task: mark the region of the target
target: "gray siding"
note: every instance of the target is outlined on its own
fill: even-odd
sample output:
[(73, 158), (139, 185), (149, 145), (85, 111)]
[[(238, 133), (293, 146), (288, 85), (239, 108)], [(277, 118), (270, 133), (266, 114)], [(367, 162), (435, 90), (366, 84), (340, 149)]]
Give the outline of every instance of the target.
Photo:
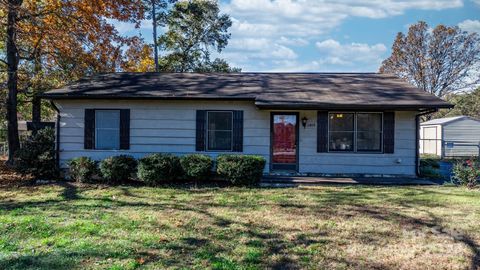
[[(444, 142), (452, 141), (457, 142), (466, 142), (472, 144), (476, 144), (480, 143), (480, 121), (476, 121), (471, 119), (465, 118), (467, 119), (460, 119), (443, 125), (443, 138)], [(444, 147), (444, 155), (447, 157), (456, 157), (460, 156), (467, 157), (479, 154), (479, 150), (477, 146), (469, 145), (471, 146), (464, 146), (454, 143), (453, 148)]]
[[(120, 154), (129, 154), (138, 158), (153, 152), (168, 152), (180, 155), (195, 152), (195, 124), (196, 110), (244, 110), (244, 154), (252, 154), (263, 155), (269, 162), (270, 156), (270, 111), (258, 110), (251, 101), (140, 101), (64, 100), (56, 102), (61, 112), (60, 151), (60, 159), (62, 167), (66, 166), (65, 162), (74, 157), (83, 156), (89, 156), (98, 160), (110, 156)], [(415, 175), (415, 129), (414, 112), (396, 112), (395, 154), (316, 153), (316, 111), (300, 111), (299, 118), (306, 116), (310, 121), (306, 129), (300, 126), (299, 143), (299, 170), (303, 173), (352, 174), (372, 174)], [(127, 108), (131, 110), (131, 128), (130, 149), (118, 151), (86, 150), (83, 147), (84, 110), (88, 108)], [(208, 152), (211, 156), (216, 156), (220, 152)], [(264, 171), (269, 171), (269, 163)]]
[[(299, 160), (300, 172), (335, 174), (341, 173), (350, 174), (384, 174), (407, 175), (415, 175), (415, 112), (396, 112), (395, 117), (395, 154), (354, 153), (316, 153), (316, 126), (304, 128), (300, 126), (300, 151)], [(300, 119), (304, 116), (316, 122), (316, 111), (300, 111)]]
[[(65, 168), (67, 160), (79, 156), (89, 156), (95, 159), (102, 159), (109, 156), (120, 154), (129, 154), (138, 158), (153, 152), (168, 152), (180, 155), (195, 152), (195, 124), (196, 110), (244, 110), (244, 153), (261, 155), (268, 159), (269, 155), (269, 112), (257, 110), (253, 103), (247, 102), (225, 102), (189, 101), (103, 101), (95, 100), (81, 101), (77, 100), (67, 101), (57, 101), (61, 114), (60, 149), (60, 158), (61, 166)], [(130, 149), (121, 151), (113, 150), (87, 150), (83, 148), (84, 124), (84, 111), (88, 108), (127, 108), (131, 109), (130, 136)], [(214, 157), (221, 152), (208, 152)]]

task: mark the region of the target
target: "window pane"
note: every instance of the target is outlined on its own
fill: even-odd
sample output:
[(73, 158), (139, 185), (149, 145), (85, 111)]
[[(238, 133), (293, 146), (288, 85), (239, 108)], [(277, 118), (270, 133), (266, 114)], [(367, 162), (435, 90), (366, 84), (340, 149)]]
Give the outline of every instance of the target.
[(120, 110), (96, 110), (95, 113), (95, 128), (96, 132), (95, 137), (96, 145), (95, 149), (119, 149), (120, 143)]
[(381, 151), (382, 133), (382, 115), (379, 113), (358, 113), (357, 116), (357, 151)]
[(382, 115), (379, 113), (360, 113), (358, 114), (357, 115), (357, 130), (360, 131), (375, 131), (380, 132), (382, 127)]
[(231, 149), (232, 141), (232, 132), (230, 131), (215, 131), (210, 130), (208, 136), (208, 149), (211, 150), (233, 150)]
[(329, 130), (332, 131), (354, 131), (354, 114), (352, 113), (331, 113), (329, 116)]
[(358, 132), (357, 135), (357, 150), (360, 151), (381, 151), (381, 138), (382, 134), (378, 132)]
[(232, 120), (232, 112), (208, 112), (208, 126), (207, 124), (208, 132), (208, 141), (207, 146), (208, 150), (215, 150), (228, 151), (232, 150)]
[(211, 130), (231, 130), (232, 128), (232, 112), (208, 112), (208, 129)]
[(95, 123), (97, 128), (113, 128), (118, 129), (119, 127), (120, 118), (120, 114), (119, 110), (97, 110), (96, 113), (96, 123)]
[(354, 132), (330, 132), (329, 139), (329, 150), (332, 151), (353, 151), (354, 148), (353, 145)]
[(97, 129), (96, 138), (96, 149), (119, 149), (119, 131), (114, 129)]

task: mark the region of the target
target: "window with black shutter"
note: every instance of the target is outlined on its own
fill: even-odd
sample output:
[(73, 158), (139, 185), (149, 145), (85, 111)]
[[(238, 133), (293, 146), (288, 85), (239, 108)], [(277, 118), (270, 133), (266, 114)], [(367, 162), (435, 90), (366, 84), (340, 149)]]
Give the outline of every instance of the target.
[(206, 123), (206, 111), (204, 110), (197, 110), (196, 113), (196, 151), (205, 151), (205, 139), (206, 131), (205, 127)]
[(233, 152), (243, 152), (243, 111), (210, 111), (198, 110), (196, 114), (196, 151), (210, 151)]
[(85, 110), (84, 123), (84, 148), (87, 149), (94, 149), (95, 133), (95, 110), (93, 109), (87, 109)]
[(128, 109), (124, 109), (120, 110), (120, 149), (124, 150), (128, 150), (130, 147), (130, 110)]
[(328, 152), (328, 112), (326, 111), (318, 111), (317, 116), (317, 152)]
[(395, 143), (394, 144), (395, 138), (395, 113), (393, 112), (384, 112), (384, 119), (383, 123), (384, 129), (384, 137), (383, 135), (384, 143), (384, 153), (390, 153), (388, 154), (394, 153)]
[(118, 150), (120, 149), (125, 150), (130, 148), (130, 109), (85, 109), (85, 137), (84, 139), (85, 149), (112, 150)]

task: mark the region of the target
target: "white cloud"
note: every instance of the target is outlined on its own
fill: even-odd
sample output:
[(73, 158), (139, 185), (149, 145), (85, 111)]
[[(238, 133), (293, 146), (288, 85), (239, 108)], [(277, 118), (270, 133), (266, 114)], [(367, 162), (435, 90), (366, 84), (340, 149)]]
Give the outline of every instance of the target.
[(243, 38), (241, 39), (231, 39), (225, 51), (220, 55), (214, 55), (216, 56), (225, 58), (236, 65), (248, 70), (251, 68), (255, 69), (255, 66), (266, 65), (265, 61), (275, 61), (281, 59), (292, 60), (297, 58), (298, 56), (292, 49), (282, 44), (273, 42), (267, 38)]
[[(328, 69), (346, 71), (375, 71), (378, 67), (380, 56), (385, 56), (386, 49), (384, 44), (373, 45), (357, 43), (342, 44), (334, 40), (328, 40), (330, 34), (338, 30), (340, 25), (347, 19), (356, 18), (364, 18), (377, 19), (401, 15), (410, 10), (439, 10), (462, 7), (464, 0), (222, 0), (220, 4), (221, 12), (230, 15), (233, 24), (229, 30), (232, 34), (229, 44), (220, 57), (227, 59), (231, 64), (240, 67), (245, 71), (272, 71), (276, 70), (305, 71), (330, 71)], [(151, 41), (151, 21), (146, 21), (140, 26), (140, 32), (145, 34), (146, 42)], [(135, 33), (139, 30), (134, 28), (132, 24), (118, 23), (117, 29), (122, 33)], [(351, 51), (356, 53), (338, 52), (339, 51)], [(479, 4), (480, 0), (471, 0)], [(321, 42), (314, 41), (328, 39)]]
[(282, 36), (278, 41), (279, 44), (281, 44), (289, 46), (304, 46), (309, 45), (309, 41), (305, 39), (301, 38), (289, 38)]
[[(302, 55), (301, 46), (310, 48), (309, 44), (314, 40), (318, 40), (335, 30), (348, 18), (357, 17), (379, 19), (403, 14), (408, 10), (416, 9), (429, 10), (439, 10), (464, 6), (462, 0), (427, 0), (405, 1), (382, 0), (254, 0), (232, 0), (221, 3), (221, 10), (231, 16), (233, 24), (230, 30), (232, 34), (231, 42), (225, 51), (227, 60), (237, 63), (246, 70), (271, 70), (286, 69), (297, 67), (297, 71), (322, 69), (327, 62), (337, 64), (336, 68), (342, 65), (346, 67), (358, 68), (349, 64), (360, 62), (360, 58), (356, 61), (347, 61), (350, 59), (331, 53), (325, 56), (329, 59), (311, 60), (298, 60)], [(359, 51), (369, 49), (369, 55), (384, 53), (386, 49), (383, 44), (372, 45), (358, 44), (353, 43), (347, 48)], [(377, 64), (379, 59), (367, 58)], [(233, 44), (244, 44), (235, 47)], [(359, 56), (351, 55), (353, 57), (362, 58)], [(348, 45), (339, 45), (343, 48)], [(282, 55), (288, 57), (282, 59)], [(373, 68), (370, 64), (369, 68)]]
[(473, 0), (471, 1), (480, 6), (480, 0)]
[[(458, 26), (463, 30), (470, 32), (475, 32), (480, 33), (480, 21), (478, 20), (472, 20), (468, 19), (459, 23)], [(480, 3), (480, 0), (479, 1)]]
[[(315, 43), (316, 47), (319, 51), (321, 53), (319, 63), (325, 65), (330, 66), (333, 68), (341, 68), (343, 67), (351, 69), (355, 69), (360, 68), (365, 69), (371, 69), (368, 71), (376, 71), (382, 60), (385, 56), (387, 49), (385, 45), (381, 43), (370, 45), (362, 43), (358, 43), (342, 44), (337, 41), (332, 39), (330, 39)], [(357, 70), (350, 70), (355, 71)]]
[(311, 35), (317, 35), (328, 32), (349, 17), (383, 18), (402, 14), (407, 10), (412, 9), (439, 10), (449, 8), (459, 7), (463, 5), (462, 0), (433, 0), (399, 1), (367, 0), (360, 1), (352, 0), (337, 1), (331, 0), (305, 0), (301, 1), (289, 0), (231, 0), (230, 2), (222, 5), (222, 10), (234, 17), (232, 31), (233, 35), (241, 36), (262, 35), (272, 36), (291, 35), (298, 37), (305, 37)]

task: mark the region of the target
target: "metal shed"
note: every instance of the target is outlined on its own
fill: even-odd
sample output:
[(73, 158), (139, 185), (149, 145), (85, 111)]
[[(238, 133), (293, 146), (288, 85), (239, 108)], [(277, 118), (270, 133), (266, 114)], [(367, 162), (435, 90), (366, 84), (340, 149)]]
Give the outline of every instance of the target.
[(421, 123), (420, 130), (420, 154), (431, 154), (446, 158), (464, 157), (479, 156), (480, 150), (480, 120), (475, 119), (467, 116), (456, 116), (431, 120)]

